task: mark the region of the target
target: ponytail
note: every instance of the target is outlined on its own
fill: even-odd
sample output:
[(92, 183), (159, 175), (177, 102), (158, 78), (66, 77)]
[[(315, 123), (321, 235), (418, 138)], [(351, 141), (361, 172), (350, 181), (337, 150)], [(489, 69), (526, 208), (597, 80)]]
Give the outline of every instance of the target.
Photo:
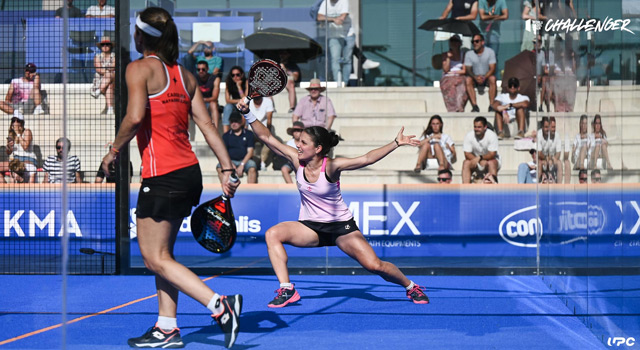
[(151, 27), (161, 32), (160, 36), (151, 35), (141, 28), (136, 28), (143, 37), (143, 47), (150, 51), (154, 51), (158, 57), (168, 64), (174, 64), (177, 60), (179, 56), (179, 39), (176, 25), (171, 16), (166, 10), (158, 7), (149, 7), (142, 12), (138, 18)]

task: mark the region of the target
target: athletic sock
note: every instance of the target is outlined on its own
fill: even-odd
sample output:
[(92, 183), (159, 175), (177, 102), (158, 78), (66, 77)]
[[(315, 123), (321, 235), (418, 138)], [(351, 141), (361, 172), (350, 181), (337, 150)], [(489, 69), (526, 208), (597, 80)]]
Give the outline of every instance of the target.
[(414, 288), (415, 285), (413, 281), (410, 281), (410, 282), (409, 286), (405, 287), (407, 291), (412, 290), (410, 289)]
[(208, 304), (207, 307), (212, 313), (213, 315), (217, 315), (221, 314), (224, 310), (224, 307), (221, 302), (221, 297), (219, 294), (215, 293)]
[(177, 327), (177, 319), (175, 318), (160, 316), (158, 316), (158, 319), (156, 325), (159, 328), (165, 331), (170, 331)]
[(292, 284), (290, 283), (280, 283), (280, 288), (289, 289), (293, 288), (292, 287)]

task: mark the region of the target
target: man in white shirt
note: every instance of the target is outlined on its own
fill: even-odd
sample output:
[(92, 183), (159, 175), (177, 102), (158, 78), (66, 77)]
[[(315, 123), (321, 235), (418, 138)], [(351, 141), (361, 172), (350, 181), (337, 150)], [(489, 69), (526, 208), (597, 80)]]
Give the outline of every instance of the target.
[(88, 18), (111, 18), (115, 17), (115, 8), (106, 4), (108, 0), (98, 0), (98, 5), (94, 5), (89, 7), (85, 15)]
[(474, 130), (469, 132), (465, 137), (463, 144), (463, 149), (465, 157), (462, 170), (462, 180), (464, 184), (471, 183), (472, 172), (476, 171), (480, 173), (488, 172), (496, 180), (498, 171), (501, 166), (501, 161), (498, 152), (499, 143), (497, 136), (493, 131), (488, 129), (487, 125), (488, 123), (485, 117), (476, 117), (474, 120)]
[(556, 179), (563, 179), (563, 162), (561, 158), (563, 154), (562, 149), (562, 143), (560, 138), (556, 136), (556, 122), (555, 117), (546, 117), (542, 117), (542, 129), (538, 130), (537, 135), (538, 163), (540, 168), (540, 172), (556, 170), (557, 174)]
[[(274, 110), (273, 101), (269, 98), (264, 98), (260, 96), (252, 99), (249, 104), (249, 108), (259, 121), (264, 125), (275, 135), (274, 130), (272, 127), (272, 119)], [(261, 163), (260, 170), (265, 170), (269, 159), (271, 155), (270, 149), (264, 145), (256, 138), (255, 148), (257, 151), (259, 144), (261, 147), (260, 155)]]
[(317, 18), (318, 22), (323, 23), (327, 22), (327, 27), (328, 48), (330, 59), (333, 81), (347, 81), (350, 74), (352, 61), (353, 45), (355, 37), (351, 27), (351, 19), (349, 15), (349, 4), (348, 0), (325, 0), (320, 6)]
[(492, 106), (495, 111), (495, 125), (498, 139), (500, 140), (504, 138), (503, 124), (508, 124), (515, 119), (517, 122), (518, 128), (518, 132), (514, 139), (519, 139), (524, 137), (525, 129), (525, 110), (528, 108), (530, 100), (528, 96), (519, 94), (520, 88), (518, 79), (513, 77), (508, 80), (508, 92), (498, 95), (493, 102)]

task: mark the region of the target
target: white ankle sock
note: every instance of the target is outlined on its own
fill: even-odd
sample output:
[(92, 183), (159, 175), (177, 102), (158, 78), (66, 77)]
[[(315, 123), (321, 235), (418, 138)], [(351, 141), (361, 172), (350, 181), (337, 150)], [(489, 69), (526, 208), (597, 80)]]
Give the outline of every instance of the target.
[(413, 281), (410, 281), (410, 285), (406, 287), (405, 287), (407, 291), (411, 290), (415, 285)]
[(177, 319), (175, 318), (160, 316), (158, 316), (158, 319), (156, 325), (159, 328), (165, 331), (170, 331), (177, 327)]
[(218, 294), (216, 292), (208, 304), (207, 307), (212, 313), (214, 315), (218, 315), (224, 311), (224, 307), (220, 301), (222, 297)]
[(293, 285), (291, 284), (293, 283), (280, 283), (280, 288), (289, 289), (291, 289)]

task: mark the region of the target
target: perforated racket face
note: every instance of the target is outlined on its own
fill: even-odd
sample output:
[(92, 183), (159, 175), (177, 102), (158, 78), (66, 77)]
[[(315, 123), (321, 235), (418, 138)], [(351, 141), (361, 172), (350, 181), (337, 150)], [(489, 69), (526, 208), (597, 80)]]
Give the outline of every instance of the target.
[(284, 70), (275, 61), (264, 59), (253, 64), (249, 72), (248, 80), (252, 98), (259, 96), (269, 97), (278, 94), (285, 88), (287, 81), (287, 76)]
[(191, 217), (191, 230), (197, 242), (206, 249), (214, 253), (223, 253), (229, 250), (234, 245), (237, 235), (236, 227), (234, 217), (229, 202), (224, 200), (221, 196), (199, 206), (193, 213)]

